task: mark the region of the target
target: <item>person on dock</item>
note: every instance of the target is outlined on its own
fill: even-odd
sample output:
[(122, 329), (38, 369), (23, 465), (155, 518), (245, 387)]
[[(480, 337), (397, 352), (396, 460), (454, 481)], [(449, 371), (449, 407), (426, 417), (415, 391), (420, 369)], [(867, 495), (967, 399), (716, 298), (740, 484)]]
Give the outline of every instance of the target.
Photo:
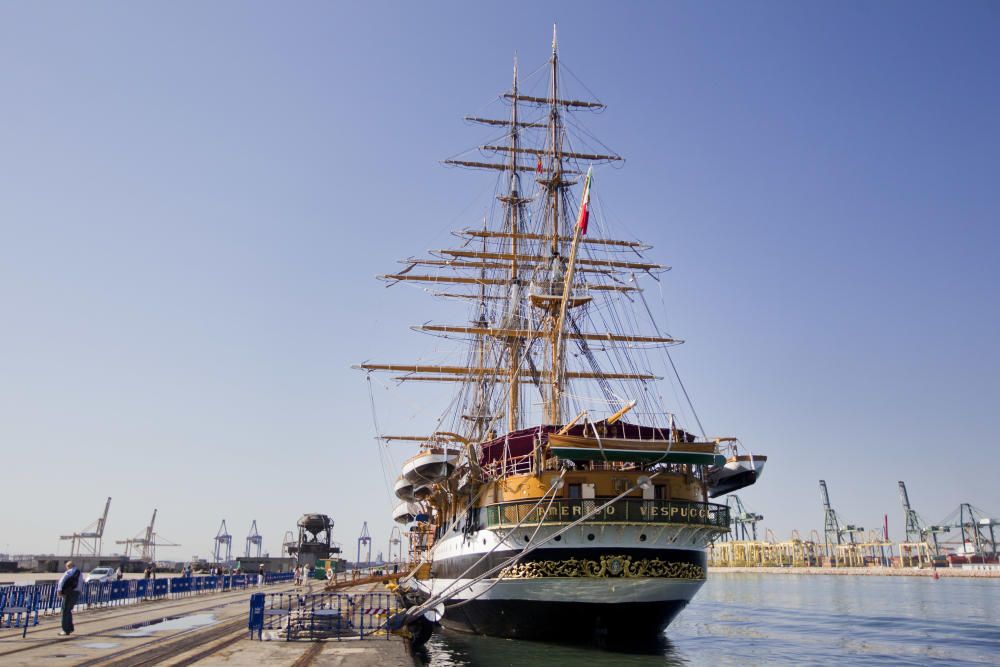
[(260, 562), (258, 572), (258, 586), (263, 586), (265, 579), (265, 567), (263, 563)]
[(82, 573), (71, 560), (66, 562), (66, 570), (57, 584), (57, 593), (62, 599), (62, 619), (60, 636), (70, 636), (74, 630), (72, 611), (84, 589), (84, 583)]

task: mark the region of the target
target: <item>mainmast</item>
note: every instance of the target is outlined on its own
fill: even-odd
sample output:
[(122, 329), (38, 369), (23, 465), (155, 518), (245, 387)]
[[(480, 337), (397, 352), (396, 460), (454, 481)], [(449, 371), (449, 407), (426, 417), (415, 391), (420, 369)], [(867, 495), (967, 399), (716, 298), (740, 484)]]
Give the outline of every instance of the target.
[[(561, 267), (560, 257), (560, 233), (559, 216), (562, 181), (562, 167), (561, 144), (562, 139), (561, 120), (558, 105), (558, 64), (557, 27), (553, 25), (550, 84), (549, 114), (550, 174), (547, 182), (551, 220), (550, 231), (550, 248), (554, 272)], [(550, 328), (549, 338), (550, 356), (550, 383), (547, 410), (547, 421), (551, 424), (559, 424), (561, 419), (562, 390), (564, 363), (559, 344), (561, 322), (555, 315), (554, 310), (549, 310)]]
[[(510, 285), (508, 298), (509, 316), (504, 325), (509, 328), (520, 328), (521, 316), (521, 301), (518, 259), (519, 215), (523, 201), (520, 196), (519, 177), (517, 167), (517, 158), (519, 151), (518, 102), (518, 82), (517, 59), (515, 54), (513, 78), (510, 142), (510, 185), (509, 200), (510, 224)], [(508, 432), (517, 431), (519, 419), (521, 338), (511, 336), (508, 340), (509, 383), (508, 388), (509, 401), (508, 410)]]

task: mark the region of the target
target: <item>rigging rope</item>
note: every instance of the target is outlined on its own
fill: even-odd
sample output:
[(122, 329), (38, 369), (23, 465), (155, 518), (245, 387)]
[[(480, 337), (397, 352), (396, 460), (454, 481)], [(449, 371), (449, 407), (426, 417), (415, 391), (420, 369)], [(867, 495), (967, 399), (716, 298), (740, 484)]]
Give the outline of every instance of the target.
[[(525, 547), (522, 551), (474, 578), (470, 582), (451, 592), (452, 595), (465, 591), (483, 579), (492, 575), (515, 563), (525, 556), (543, 546), (611, 505), (639, 488), (640, 484), (635, 484), (618, 495), (555, 532), (540, 542)], [(440, 594), (431, 596), (424, 603), (404, 612), (406, 618), (413, 618), (444, 600)], [(661, 471), (656, 471), (647, 478), (650, 482), (659, 475)]]
[[(683, 382), (677, 370), (668, 348), (664, 348), (665, 353), (680, 387), (691, 410), (694, 418), (704, 439), (708, 439), (704, 428), (699, 418)], [(639, 294), (644, 307), (658, 335), (662, 336), (647, 302), (641, 289)]]

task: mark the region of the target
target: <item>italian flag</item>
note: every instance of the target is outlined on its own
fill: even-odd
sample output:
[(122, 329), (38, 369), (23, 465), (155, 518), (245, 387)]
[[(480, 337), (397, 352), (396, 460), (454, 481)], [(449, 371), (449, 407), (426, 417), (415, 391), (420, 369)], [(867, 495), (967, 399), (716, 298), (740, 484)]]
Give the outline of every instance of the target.
[(583, 194), (581, 200), (577, 223), (577, 227), (582, 235), (586, 236), (589, 216), (589, 206), (591, 178), (592, 167), (590, 167), (587, 172)]

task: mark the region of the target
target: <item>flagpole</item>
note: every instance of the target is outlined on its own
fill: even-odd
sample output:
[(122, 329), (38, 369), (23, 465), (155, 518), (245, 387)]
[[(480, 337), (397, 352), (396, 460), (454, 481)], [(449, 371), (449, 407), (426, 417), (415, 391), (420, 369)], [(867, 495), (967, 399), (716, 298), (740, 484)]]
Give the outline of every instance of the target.
[[(563, 329), (571, 291), (577, 253), (581, 236), (585, 233), (589, 213), (588, 209), (592, 167), (589, 167), (585, 182), (585, 186), (572, 242), (565, 278), (559, 316), (555, 328), (555, 356), (559, 363), (557, 367), (561, 374), (563, 368), (562, 343)], [(561, 396), (553, 396), (552, 415), (554, 424), (560, 420)], [(559, 385), (557, 381), (553, 386)]]

